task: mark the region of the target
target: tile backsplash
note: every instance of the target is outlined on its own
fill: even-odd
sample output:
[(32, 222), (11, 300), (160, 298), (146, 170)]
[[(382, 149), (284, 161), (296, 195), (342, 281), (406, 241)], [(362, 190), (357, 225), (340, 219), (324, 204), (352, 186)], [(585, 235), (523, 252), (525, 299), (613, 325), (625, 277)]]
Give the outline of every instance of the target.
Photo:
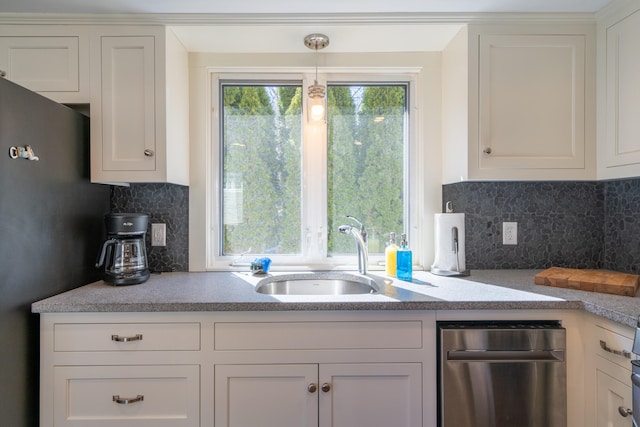
[[(189, 252), (188, 229), (189, 217), (189, 187), (171, 184), (132, 184), (128, 187), (116, 186), (111, 186), (111, 213), (145, 213), (150, 215), (150, 223), (146, 237), (146, 243), (149, 267), (152, 272), (188, 271)], [(166, 247), (152, 247), (150, 237), (151, 223), (166, 223)]]
[[(616, 181), (584, 182), (463, 182), (443, 186), (443, 204), (451, 200), (456, 212), (464, 212), (466, 219), (466, 264), (469, 269), (529, 268), (539, 269), (557, 266), (576, 268), (601, 268), (637, 274), (640, 262), (640, 178)], [(502, 225), (504, 221), (518, 222), (518, 246), (502, 246)]]
[[(488, 182), (465, 182), (442, 185), (443, 202), (452, 201), (455, 212), (464, 212), (466, 219), (466, 264), (469, 269), (540, 269), (556, 266), (579, 268), (600, 268), (629, 273), (640, 273), (640, 178), (611, 181)], [(167, 229), (167, 247), (150, 247), (150, 231), (146, 234), (150, 268), (154, 271), (188, 271), (188, 203), (188, 187), (170, 184), (131, 184), (130, 188), (113, 186), (111, 190), (111, 212), (149, 213), (152, 222), (165, 222)], [(514, 246), (502, 246), (502, 225), (505, 221), (518, 223), (518, 244)]]
[(605, 268), (616, 271), (622, 271), (636, 274), (640, 274), (640, 179), (629, 179), (625, 180), (605, 182), (605, 217), (604, 230), (605, 234), (604, 249), (604, 262)]

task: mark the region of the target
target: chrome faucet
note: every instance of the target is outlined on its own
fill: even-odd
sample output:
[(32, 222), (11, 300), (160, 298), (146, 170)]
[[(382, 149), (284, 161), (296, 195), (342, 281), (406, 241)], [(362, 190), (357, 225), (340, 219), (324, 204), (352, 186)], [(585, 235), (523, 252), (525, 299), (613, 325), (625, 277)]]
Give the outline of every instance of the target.
[(360, 274), (367, 274), (368, 266), (367, 232), (362, 222), (353, 216), (347, 215), (346, 217), (353, 220), (359, 224), (359, 229), (351, 225), (342, 225), (338, 228), (341, 233), (346, 234), (352, 234), (356, 242), (358, 261), (358, 270)]

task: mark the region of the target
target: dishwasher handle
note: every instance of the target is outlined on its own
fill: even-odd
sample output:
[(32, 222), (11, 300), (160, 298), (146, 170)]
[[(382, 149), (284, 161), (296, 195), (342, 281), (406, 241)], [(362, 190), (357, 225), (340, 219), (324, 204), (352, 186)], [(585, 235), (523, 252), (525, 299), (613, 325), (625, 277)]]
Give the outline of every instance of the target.
[(564, 362), (565, 356), (564, 350), (524, 350), (520, 351), (498, 350), (450, 350), (446, 352), (448, 361), (473, 362), (522, 362), (541, 361)]

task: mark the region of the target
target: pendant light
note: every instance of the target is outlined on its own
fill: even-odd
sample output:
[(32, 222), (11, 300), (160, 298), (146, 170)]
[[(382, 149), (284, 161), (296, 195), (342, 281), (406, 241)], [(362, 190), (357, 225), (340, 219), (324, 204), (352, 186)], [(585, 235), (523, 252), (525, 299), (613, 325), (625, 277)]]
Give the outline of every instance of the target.
[(309, 48), (315, 50), (315, 75), (314, 84), (308, 87), (308, 120), (311, 122), (323, 122), (325, 119), (326, 110), (325, 106), (326, 98), (326, 86), (318, 84), (317, 78), (318, 70), (318, 55), (317, 51), (324, 48), (329, 45), (329, 40), (328, 36), (321, 34), (310, 34), (304, 38), (304, 44)]

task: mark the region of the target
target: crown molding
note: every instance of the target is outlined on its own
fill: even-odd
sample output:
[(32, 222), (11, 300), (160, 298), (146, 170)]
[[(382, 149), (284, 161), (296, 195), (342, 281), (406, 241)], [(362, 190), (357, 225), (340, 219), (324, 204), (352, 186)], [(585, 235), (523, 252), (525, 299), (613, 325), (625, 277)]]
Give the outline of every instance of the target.
[(404, 24), (498, 24), (531, 23), (539, 24), (550, 23), (595, 23), (596, 13), (481, 13), (477, 14), (459, 13), (392, 13), (348, 14), (50, 14), (0, 13), (0, 24), (9, 25), (43, 25), (47, 24), (70, 25), (102, 24), (107, 25), (209, 25), (213, 26), (238, 25), (315, 25), (325, 24), (341, 25)]
[(598, 22), (603, 21), (613, 21), (617, 20), (622, 16), (626, 16), (640, 9), (640, 0), (614, 0), (600, 10), (596, 14), (596, 18)]

